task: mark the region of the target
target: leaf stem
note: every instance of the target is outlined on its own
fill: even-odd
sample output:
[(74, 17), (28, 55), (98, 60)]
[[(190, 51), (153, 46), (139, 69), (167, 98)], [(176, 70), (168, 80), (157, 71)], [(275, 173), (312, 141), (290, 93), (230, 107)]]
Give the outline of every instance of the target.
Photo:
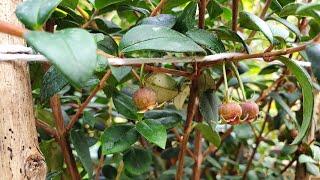
[(150, 15), (151, 16), (156, 16), (158, 12), (162, 9), (165, 4), (167, 0), (161, 0), (159, 4), (154, 8)]
[(243, 83), (237, 68), (235, 64), (232, 62), (231, 63), (231, 64), (233, 71), (235, 74), (238, 81), (238, 83), (240, 87), (242, 93), (243, 99), (241, 100), (246, 101), (246, 94)]
[(23, 38), (24, 35), (28, 30), (19, 26), (14, 25), (3, 21), (0, 21), (0, 32), (14, 36), (21, 38)]
[(222, 70), (223, 68), (223, 73), (224, 83), (225, 91), (224, 96), (226, 97), (224, 97), (226, 102), (229, 102), (229, 96), (228, 87), (227, 76), (225, 64), (225, 61), (223, 61), (223, 66)]

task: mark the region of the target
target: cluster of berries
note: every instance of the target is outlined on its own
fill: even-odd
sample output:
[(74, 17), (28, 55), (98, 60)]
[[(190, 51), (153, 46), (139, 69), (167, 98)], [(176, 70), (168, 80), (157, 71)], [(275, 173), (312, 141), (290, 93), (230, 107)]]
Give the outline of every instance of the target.
[(249, 122), (252, 121), (257, 118), (257, 117), (259, 113), (259, 108), (257, 104), (255, 102), (251, 101), (246, 101), (246, 102), (239, 104), (235, 102), (231, 102), (223, 103), (219, 108), (219, 114), (224, 121), (229, 124), (233, 124), (232, 125), (241, 123), (241, 121), (245, 121)]

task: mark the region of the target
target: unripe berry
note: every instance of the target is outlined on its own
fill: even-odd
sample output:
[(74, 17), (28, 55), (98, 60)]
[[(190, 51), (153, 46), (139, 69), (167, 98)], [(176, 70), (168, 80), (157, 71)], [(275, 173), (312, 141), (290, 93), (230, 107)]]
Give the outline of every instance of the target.
[(138, 109), (142, 111), (146, 110), (151, 109), (157, 104), (157, 100), (156, 93), (151, 89), (144, 87), (143, 87), (134, 92), (133, 96), (133, 100)]

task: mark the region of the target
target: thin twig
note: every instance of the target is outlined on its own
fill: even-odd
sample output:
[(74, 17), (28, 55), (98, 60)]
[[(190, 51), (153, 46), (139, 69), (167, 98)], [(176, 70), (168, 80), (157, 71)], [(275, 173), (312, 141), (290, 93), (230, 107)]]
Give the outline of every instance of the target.
[(132, 69), (132, 73), (135, 78), (140, 82), (141, 82), (141, 78), (140, 77), (134, 69)]
[(232, 31), (236, 32), (237, 31), (238, 21), (238, 14), (239, 4), (239, 0), (232, 0)]
[(28, 30), (22, 27), (17, 26), (0, 20), (0, 32), (14, 36), (18, 37), (23, 38), (24, 35)]
[(178, 164), (176, 176), (176, 180), (178, 180), (182, 179), (183, 176), (184, 158), (189, 137), (192, 130), (192, 122), (195, 115), (198, 109), (199, 100), (198, 93), (199, 89), (198, 84), (198, 79), (196, 78), (192, 80), (190, 91), (191, 92), (190, 95), (187, 111), (188, 112), (187, 117), (184, 128), (184, 133), (183, 137), (182, 142), (180, 145), (180, 150), (178, 158)]
[(267, 121), (267, 114), (269, 113), (271, 106), (272, 101), (269, 101), (267, 108), (266, 115), (263, 122), (258, 138), (257, 139), (256, 137), (255, 146), (251, 155), (249, 159), (245, 170), (243, 174), (242, 179), (246, 179), (247, 175), (249, 171), (254, 157), (260, 144), (262, 138), (261, 138), (265, 128)]
[(279, 172), (282, 174), (288, 169), (288, 168), (292, 166), (292, 164), (296, 161), (297, 157), (297, 155), (295, 155), (291, 161)]
[(67, 165), (67, 168), (69, 172), (72, 179), (72, 180), (76, 180), (80, 179), (80, 175), (77, 169), (77, 165), (76, 164), (75, 159), (72, 153), (72, 150), (68, 141), (66, 134), (63, 134), (64, 126), (64, 121), (62, 115), (61, 108), (60, 99), (59, 95), (55, 94), (50, 100), (50, 102), (52, 110), (56, 125), (58, 137), (58, 142), (61, 148), (61, 150), (63, 154), (64, 160)]
[(100, 172), (104, 164), (105, 160), (105, 156), (103, 155), (102, 154), (99, 160), (99, 162), (96, 168), (95, 173), (95, 180), (99, 180), (100, 178)]
[[(182, 141), (182, 140), (179, 133), (176, 128), (173, 128), (171, 129), (175, 135), (178, 142), (181, 143)], [(194, 153), (187, 147), (186, 146), (186, 151), (189, 156), (193, 159), (195, 159)]]
[(198, 26), (200, 29), (204, 29), (205, 23), (205, 18), (206, 4), (207, 6), (206, 0), (200, 0), (198, 1), (199, 11), (199, 15)]
[(154, 8), (150, 15), (151, 16), (156, 16), (158, 12), (160, 12), (163, 7), (165, 4), (167, 0), (161, 0), (158, 5)]
[(121, 174), (124, 168), (124, 163), (122, 160), (119, 164), (118, 168), (117, 169), (117, 175), (115, 179), (116, 180), (120, 180)]
[(106, 81), (111, 75), (111, 70), (108, 70), (100, 81), (99, 83), (94, 89), (89, 96), (81, 105), (76, 113), (72, 118), (70, 122), (67, 126), (64, 131), (64, 135), (65, 134), (70, 131), (75, 123), (76, 123), (83, 112), (84, 110), (92, 99), (96, 94), (99, 91), (105, 86)]
[(46, 123), (45, 122), (38, 119), (36, 121), (36, 127), (43, 129), (50, 137), (56, 138), (58, 137), (57, 134), (56, 130), (51, 127)]

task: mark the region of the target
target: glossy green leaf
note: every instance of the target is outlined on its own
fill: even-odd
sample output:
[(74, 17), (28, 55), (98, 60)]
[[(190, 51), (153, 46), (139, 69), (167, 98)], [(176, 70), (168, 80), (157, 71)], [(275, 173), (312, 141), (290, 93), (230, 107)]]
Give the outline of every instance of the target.
[(193, 1), (191, 1), (184, 9), (179, 15), (177, 19), (176, 23), (173, 28), (174, 29), (182, 33), (184, 33), (191, 29), (192, 29), (195, 27), (196, 23), (195, 19), (197, 7), (197, 3)]
[(286, 19), (281, 18), (274, 16), (269, 17), (268, 19), (277, 21), (278, 22), (284, 25), (285, 26), (291, 31), (296, 34), (297, 38), (299, 39), (301, 38), (301, 34), (299, 28), (294, 25), (286, 20)]
[(120, 67), (110, 66), (110, 68), (112, 72), (112, 74), (118, 82), (120, 82), (127, 76), (131, 73), (132, 69), (132, 67), (128, 66), (124, 66)]
[(274, 99), (282, 108), (290, 117), (293, 121), (296, 126), (298, 126), (299, 129), (299, 125), (296, 118), (295, 114), (288, 105), (278, 93), (272, 92), (270, 94), (270, 98), (271, 96), (273, 100)]
[(114, 125), (106, 129), (101, 137), (102, 147), (102, 153), (105, 154), (112, 154), (125, 151), (127, 149), (131, 147), (131, 145), (135, 143), (138, 139), (138, 133), (133, 126), (127, 125)]
[(159, 15), (152, 17), (148, 17), (143, 19), (138, 23), (141, 24), (148, 25), (152, 25), (163, 26), (171, 28), (175, 25), (176, 21), (176, 17), (172, 15), (168, 14), (159, 14)]
[(320, 64), (319, 60), (320, 56), (320, 44), (316, 44), (314, 43), (309, 45), (308, 45), (305, 51), (307, 55), (308, 60), (310, 61), (312, 65), (311, 67), (314, 74), (318, 80), (319, 83), (320, 79)]
[(215, 18), (222, 14), (223, 12), (223, 10), (220, 4), (215, 0), (210, 0), (208, 4), (207, 5), (207, 9), (210, 19), (215, 20)]
[(167, 137), (166, 129), (163, 125), (158, 122), (147, 119), (146, 120), (140, 121), (136, 124), (136, 127), (137, 131), (149, 141), (157, 145), (163, 149), (165, 149)]
[(316, 165), (312, 163), (306, 163), (306, 168), (307, 172), (308, 172), (315, 176), (319, 176), (320, 174), (319, 167)]
[(48, 70), (43, 77), (42, 85), (40, 93), (42, 101), (47, 100), (55, 94), (62, 90), (68, 83), (68, 82), (66, 79), (55, 67), (51, 66)]
[(221, 141), (219, 134), (215, 131), (208, 125), (203, 123), (199, 123), (194, 127), (198, 130), (199, 130), (205, 139), (216, 146), (217, 148), (220, 145)]
[(75, 9), (78, 4), (79, 0), (61, 0), (63, 1), (59, 4), (62, 6), (68, 7), (72, 9)]
[(211, 125), (214, 123), (216, 123), (219, 121), (219, 117), (218, 108), (220, 103), (221, 103), (215, 92), (205, 91), (200, 97), (200, 103), (199, 108), (200, 112), (207, 123)]
[(237, 42), (240, 42), (244, 47), (248, 54), (250, 52), (249, 48), (245, 41), (244, 40), (238, 33), (233, 31), (229, 28), (224, 26), (221, 26), (215, 29), (214, 30), (216, 34), (217, 34), (220, 39), (225, 40)]
[(84, 30), (83, 29), (72, 29), (67, 29), (59, 31), (53, 34), (45, 32), (37, 32), (33, 31), (27, 32), (24, 36), (27, 41), (32, 47), (45, 56), (51, 61), (56, 68), (61, 71), (72, 84), (77, 87), (82, 87), (89, 80), (93, 73), (96, 67), (97, 58), (96, 53), (97, 46), (91, 34)]
[(96, 38), (97, 48), (107, 53), (108, 54), (116, 56), (118, 55), (118, 46), (117, 44), (111, 36), (107, 35), (103, 35), (102, 33), (97, 33), (99, 34), (94, 34), (95, 40)]
[(113, 4), (119, 3), (124, 1), (126, 0), (89, 0), (94, 6), (97, 10), (98, 8), (98, 10)]
[(119, 45), (120, 51), (124, 53), (133, 51), (146, 50), (162, 51), (177, 52), (204, 52), (204, 50), (194, 42), (186, 36), (167, 27), (162, 26), (146, 25), (141, 25), (133, 28), (126, 33), (123, 37)]
[(237, 138), (244, 139), (248, 139), (253, 137), (254, 135), (251, 128), (248, 124), (241, 124), (236, 126), (235, 125), (234, 131), (236, 135)]
[(216, 53), (220, 53), (225, 52), (225, 49), (223, 44), (221, 40), (216, 37), (213, 33), (209, 33), (208, 31), (200, 29), (193, 29), (186, 32), (186, 35), (200, 45), (204, 46), (209, 49), (215, 52)]
[(93, 163), (90, 156), (89, 147), (87, 140), (87, 139), (82, 131), (74, 130), (70, 133), (71, 144), (72, 143), (74, 148), (77, 153), (77, 155), (79, 158), (84, 168), (88, 174), (89, 178), (91, 178), (93, 173)]
[(282, 57), (278, 59), (286, 65), (289, 70), (294, 74), (300, 85), (302, 89), (303, 99), (303, 105), (302, 103), (303, 109), (303, 120), (298, 135), (291, 144), (296, 144), (300, 143), (308, 132), (312, 118), (313, 114), (314, 98), (313, 92), (312, 81), (309, 75), (306, 71), (293, 61), (290, 60), (284, 57)]
[(95, 20), (96, 26), (97, 24), (98, 29), (106, 34), (109, 34), (117, 32), (121, 30), (121, 27), (120, 27), (111, 21), (105, 20), (106, 19), (96, 18)]
[(316, 163), (316, 161), (311, 157), (307, 155), (303, 154), (300, 155), (298, 161), (299, 159), (299, 163)]
[(64, 160), (61, 149), (58, 143), (53, 139), (47, 141), (43, 141), (39, 144), (41, 152), (42, 152), (46, 160), (46, 164), (48, 172), (52, 171), (62, 171), (63, 169)]
[(18, 5), (15, 12), (18, 19), (28, 28), (34, 30), (40, 30), (44, 24), (49, 18), (52, 13), (53, 13), (54, 9), (58, 6), (61, 1), (62, 0), (27, 0), (22, 3)]
[(150, 151), (136, 148), (133, 148), (126, 153), (123, 158), (124, 164), (125, 169), (129, 172), (134, 175), (139, 175), (148, 171), (150, 166), (152, 162), (152, 155)]
[(167, 129), (173, 128), (174, 127), (178, 124), (183, 121), (183, 118), (179, 111), (178, 111), (171, 109), (165, 109), (163, 110), (154, 110), (148, 111), (144, 114), (144, 118), (147, 119), (154, 121), (159, 122)]
[(255, 15), (247, 12), (240, 12), (239, 15), (240, 18), (239, 19), (240, 26), (251, 30), (257, 31), (261, 31), (270, 42), (272, 45), (274, 41), (272, 32), (267, 23)]
[(113, 97), (113, 103), (117, 111), (121, 114), (127, 118), (134, 120), (137, 120), (138, 118), (137, 109), (133, 102), (132, 98), (129, 96), (121, 92), (117, 92), (119, 93), (114, 93), (112, 99)]

